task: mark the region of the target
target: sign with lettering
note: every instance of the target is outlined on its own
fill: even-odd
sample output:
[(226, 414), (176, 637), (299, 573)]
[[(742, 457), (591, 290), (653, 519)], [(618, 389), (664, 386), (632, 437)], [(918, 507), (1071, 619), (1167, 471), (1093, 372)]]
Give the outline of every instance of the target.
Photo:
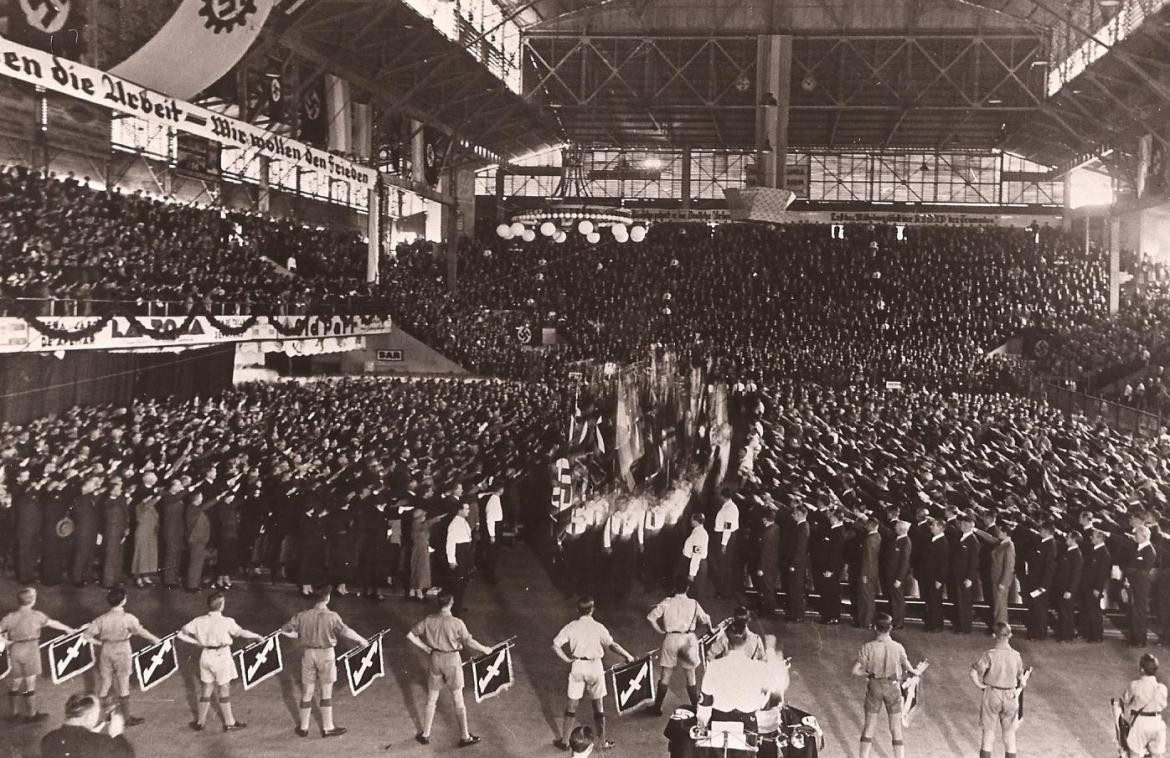
[(402, 362), (404, 359), (403, 351), (399, 349), (389, 349), (385, 350), (377, 350), (377, 360), (383, 362)]
[[(93, 317), (44, 317), (37, 320), (48, 334), (20, 318), (0, 318), (0, 353), (93, 349), (124, 349), (194, 347), (232, 342), (283, 341), (286, 352), (309, 354), (322, 351), (309, 349), (297, 350), (295, 346), (311, 341), (391, 332), (390, 318), (365, 319), (347, 316), (325, 317), (271, 317), (223, 316), (215, 320), (230, 331), (222, 331), (205, 316), (188, 320), (182, 317), (142, 317), (132, 318), (120, 317), (105, 320)], [(168, 334), (164, 337), (151, 335), (145, 329)], [(101, 325), (92, 335), (89, 328)], [(62, 336), (52, 336), (60, 331)]]
[(0, 75), (143, 119), (152, 124), (199, 136), (220, 144), (226, 149), (242, 150), (251, 155), (260, 155), (278, 163), (284, 174), (295, 170), (327, 176), (332, 180), (350, 185), (350, 192), (373, 189), (377, 178), (376, 170), (330, 154), (326, 151), (170, 96), (134, 84), (111, 74), (0, 38)]

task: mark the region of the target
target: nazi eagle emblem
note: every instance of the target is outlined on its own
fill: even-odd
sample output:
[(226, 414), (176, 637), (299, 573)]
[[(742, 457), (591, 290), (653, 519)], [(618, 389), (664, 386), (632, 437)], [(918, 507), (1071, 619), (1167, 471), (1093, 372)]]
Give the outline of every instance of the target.
[(20, 5), (29, 26), (45, 34), (54, 34), (61, 31), (65, 26), (70, 16), (71, 8), (71, 0), (20, 0)]
[(243, 27), (247, 22), (249, 17), (257, 12), (255, 0), (203, 0), (202, 7), (199, 11), (199, 15), (205, 18), (205, 26), (218, 34), (222, 32), (230, 32), (237, 27)]

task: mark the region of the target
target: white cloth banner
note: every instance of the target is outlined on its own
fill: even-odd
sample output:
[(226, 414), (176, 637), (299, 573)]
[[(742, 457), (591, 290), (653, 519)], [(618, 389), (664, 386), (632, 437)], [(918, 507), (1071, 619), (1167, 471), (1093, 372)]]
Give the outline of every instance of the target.
[(165, 25), (140, 49), (110, 71), (113, 75), (177, 98), (190, 99), (228, 73), (247, 51), (261, 31), (275, 0), (185, 0)]
[[(286, 173), (295, 167), (306, 173), (319, 173), (350, 186), (351, 195), (374, 188), (378, 172), (303, 143), (132, 83), (114, 75), (0, 38), (0, 75), (28, 83), (122, 113), (130, 114), (151, 123), (198, 136), (220, 144), (226, 150), (238, 150), (249, 155), (262, 155), (273, 161), (276, 167)], [(175, 65), (184, 65), (177, 58)]]

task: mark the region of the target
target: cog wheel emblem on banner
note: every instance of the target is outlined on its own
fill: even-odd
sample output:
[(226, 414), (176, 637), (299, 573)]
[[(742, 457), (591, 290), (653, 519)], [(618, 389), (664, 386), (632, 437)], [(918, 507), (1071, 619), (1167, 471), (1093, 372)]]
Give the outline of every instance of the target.
[(205, 26), (218, 34), (222, 32), (231, 32), (237, 27), (243, 27), (251, 15), (257, 12), (255, 0), (203, 0), (202, 8), (197, 13), (205, 18)]
[(65, 26), (71, 14), (71, 0), (20, 0), (20, 5), (29, 26), (45, 34), (54, 34), (61, 31)]

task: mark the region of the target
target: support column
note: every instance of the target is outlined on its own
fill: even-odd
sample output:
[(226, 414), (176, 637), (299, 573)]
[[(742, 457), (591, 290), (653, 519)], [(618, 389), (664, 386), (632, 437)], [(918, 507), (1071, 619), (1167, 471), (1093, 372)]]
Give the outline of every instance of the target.
[(447, 194), (454, 200), (450, 206), (444, 205), (440, 207), (444, 218), (444, 242), (446, 246), (446, 275), (448, 292), (453, 294), (457, 291), (458, 251), (460, 238), (461, 216), (461, 211), (459, 203), (459, 183), (456, 170), (449, 168), (445, 172)]
[(270, 165), (271, 159), (261, 154), (258, 158), (259, 172), (259, 180), (256, 207), (257, 211), (266, 215), (269, 213), (271, 205), (270, 172)]
[(756, 124), (757, 186), (776, 188), (784, 188), (786, 157), (788, 146), (788, 127), (791, 80), (792, 37), (787, 35), (761, 35), (757, 37)]
[(682, 151), (681, 184), (681, 208), (685, 210), (690, 209), (692, 200), (691, 181), (692, 181), (691, 172), (692, 155), (690, 147), (684, 147)]
[(368, 237), (366, 275), (366, 281), (371, 283), (378, 282), (382, 237), (382, 224), (384, 208), (384, 190), (382, 182), (380, 178), (377, 178), (373, 187), (368, 191), (368, 201), (367, 232)]
[(1062, 178), (1063, 186), (1063, 202), (1062, 229), (1067, 232), (1072, 230), (1072, 187), (1071, 172), (1066, 172)]
[(495, 179), (495, 210), (497, 223), (502, 223), (506, 221), (504, 201), (505, 177), (507, 173), (505, 164), (501, 163), (497, 168)]
[(1118, 313), (1120, 302), (1120, 262), (1121, 240), (1121, 225), (1119, 216), (1109, 216), (1107, 220), (1108, 243), (1109, 249), (1109, 290), (1108, 294), (1109, 312), (1112, 316)]

